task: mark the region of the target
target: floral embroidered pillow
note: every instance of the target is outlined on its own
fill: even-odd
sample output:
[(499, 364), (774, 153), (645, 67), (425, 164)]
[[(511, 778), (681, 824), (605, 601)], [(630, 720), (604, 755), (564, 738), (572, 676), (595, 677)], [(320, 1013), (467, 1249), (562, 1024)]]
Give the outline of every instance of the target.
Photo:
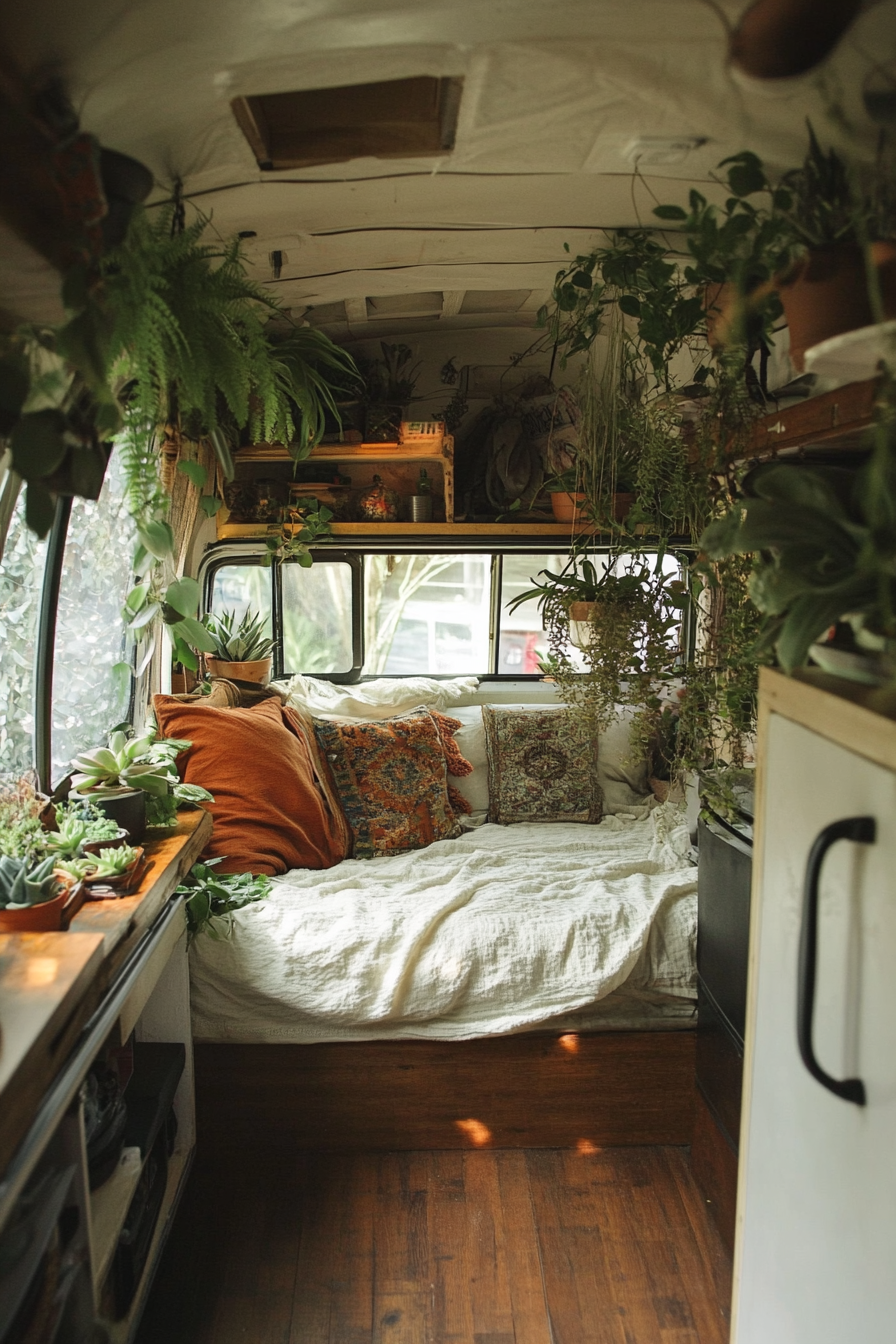
[(559, 708), (520, 711), (485, 705), (482, 710), (489, 774), (489, 821), (504, 825), (519, 822), (565, 822), (598, 823), (602, 816), (602, 792), (597, 780), (597, 740), (589, 736), (576, 712)]
[(454, 766), (461, 765), (454, 773), (463, 773), (464, 761), (453, 742), (452, 734), (461, 724), (439, 714), (440, 724), (424, 707), (388, 720), (340, 722), (313, 719), (314, 730), (322, 754), (329, 766), (353, 837), (353, 857), (370, 858), (420, 849), (437, 840), (454, 837), (460, 833), (456, 812), (465, 809), (462, 799), (453, 803), (449, 789), (445, 739), (450, 739)]

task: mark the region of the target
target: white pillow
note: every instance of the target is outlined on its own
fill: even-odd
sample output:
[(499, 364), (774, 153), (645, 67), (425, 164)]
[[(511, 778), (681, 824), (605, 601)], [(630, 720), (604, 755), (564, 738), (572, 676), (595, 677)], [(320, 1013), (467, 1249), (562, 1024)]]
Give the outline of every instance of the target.
[(461, 698), (475, 693), (480, 682), (474, 677), (461, 677), (445, 680), (424, 677), (386, 678), (349, 685), (340, 685), (309, 676), (297, 675), (287, 681), (271, 684), (284, 698), (287, 707), (298, 709), (320, 717), (344, 716), (366, 720), (386, 719), (408, 712), (420, 706), (450, 713), (452, 704)]
[(475, 824), (481, 823), (487, 815), (489, 804), (486, 742), (480, 705), (471, 707), (449, 708), (446, 712), (450, 717), (460, 721), (463, 725), (454, 735), (454, 740), (462, 755), (475, 767), (470, 775), (461, 777), (450, 776), (450, 783), (470, 804), (473, 810), (470, 820)]
[(604, 796), (604, 813), (616, 813), (643, 806), (653, 800), (648, 780), (648, 765), (646, 760), (635, 758), (630, 738), (634, 713), (633, 709), (618, 707), (619, 718), (600, 736), (597, 774)]

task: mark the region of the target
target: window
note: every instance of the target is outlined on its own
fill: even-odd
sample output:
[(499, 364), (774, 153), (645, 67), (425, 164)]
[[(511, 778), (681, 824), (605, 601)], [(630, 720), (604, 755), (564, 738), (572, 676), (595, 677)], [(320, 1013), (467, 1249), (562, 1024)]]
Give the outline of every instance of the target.
[(490, 645), (491, 555), (375, 555), (366, 557), (364, 572), (365, 652), (363, 675), (403, 675), (486, 674), (491, 671)]
[[(317, 551), (313, 565), (306, 569), (291, 561), (268, 569), (237, 555), (232, 545), (224, 556), (207, 561), (206, 582), (207, 602), (211, 610), (236, 609), (238, 617), (250, 606), (266, 615), (270, 629), (279, 631), (281, 648), (275, 674), (306, 673), (348, 682), (363, 677), (417, 675), (440, 676), (464, 675), (520, 677), (541, 675), (540, 661), (550, 653), (536, 598), (509, 612), (508, 603), (534, 585), (541, 569), (557, 573), (570, 562), (568, 552), (377, 553)], [(680, 560), (666, 555), (663, 562), (664, 572), (680, 573)], [(575, 664), (582, 662), (582, 653), (572, 645), (566, 650)], [(599, 569), (601, 557), (592, 555)]]
[(39, 541), (24, 523), (24, 492), (17, 503), (0, 566), (0, 704), (0, 760), (3, 772), (18, 776), (32, 768), (33, 762), (35, 644), (43, 574), (47, 546), (46, 541)]
[(306, 569), (295, 563), (289, 563), (281, 567), (282, 605), (282, 669), (287, 673), (329, 674), (348, 675), (356, 665), (353, 635), (353, 567), (344, 561), (320, 561)]
[(135, 532), (125, 506), (123, 472), (118, 456), (113, 452), (98, 502), (74, 499), (65, 546), (57, 616), (52, 705), (52, 775), (54, 782), (70, 771), (72, 758), (82, 751), (104, 743), (111, 728), (128, 717), (131, 699), (131, 678), (116, 676), (112, 669), (126, 657), (126, 636), (120, 612), (131, 583), (131, 563)]

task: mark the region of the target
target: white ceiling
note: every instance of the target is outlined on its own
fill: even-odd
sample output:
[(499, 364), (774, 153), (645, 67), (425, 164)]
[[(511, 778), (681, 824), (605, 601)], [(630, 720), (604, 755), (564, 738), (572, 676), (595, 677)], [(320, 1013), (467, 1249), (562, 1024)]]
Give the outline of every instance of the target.
[[(409, 326), (531, 325), (569, 245), (574, 252), (595, 242), (603, 229), (649, 221), (654, 199), (683, 201), (692, 182), (707, 188), (709, 171), (726, 155), (750, 147), (776, 166), (792, 165), (803, 155), (806, 115), (829, 140), (851, 138), (827, 113), (832, 101), (839, 103), (860, 153), (867, 154), (874, 139), (861, 107), (861, 82), (876, 59), (896, 59), (896, 0), (870, 4), (822, 72), (784, 95), (743, 90), (726, 70), (726, 27), (747, 7), (741, 0), (323, 0), (21, 0), (5, 12), (0, 29), (25, 72), (51, 64), (61, 69), (86, 129), (150, 166), (159, 184), (153, 200), (165, 200), (175, 177), (222, 234), (254, 229), (246, 250), (255, 271), (295, 313), (347, 301), (346, 316), (326, 328), (346, 338), (395, 330), (399, 316), (380, 317), (374, 300), (392, 295), (430, 295), (406, 313)], [(363, 160), (298, 171), (261, 173), (230, 111), (233, 96), (375, 81), (422, 74), (464, 77), (456, 150), (439, 160)], [(637, 181), (623, 152), (637, 136), (695, 136), (706, 141), (677, 166), (645, 169)], [(468, 292), (529, 292), (515, 309), (505, 301), (464, 303)], [(285, 253), (280, 279), (273, 281), (270, 252)], [(433, 293), (443, 295), (440, 313), (432, 312)]]

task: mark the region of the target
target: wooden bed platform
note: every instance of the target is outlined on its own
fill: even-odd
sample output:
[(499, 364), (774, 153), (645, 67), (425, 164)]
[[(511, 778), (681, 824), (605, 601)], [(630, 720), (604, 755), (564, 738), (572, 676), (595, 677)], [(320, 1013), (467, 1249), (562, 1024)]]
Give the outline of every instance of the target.
[(397, 1150), (483, 1148), (573, 1148), (585, 1153), (611, 1145), (683, 1145), (691, 1143), (695, 1100), (694, 1067), (695, 1033), (690, 1030), (580, 1034), (534, 1033), (461, 1042), (415, 1041), (264, 1045), (196, 1044), (195, 1053), (198, 1141), (202, 1149), (225, 1152), (261, 1145), (282, 1150)]

